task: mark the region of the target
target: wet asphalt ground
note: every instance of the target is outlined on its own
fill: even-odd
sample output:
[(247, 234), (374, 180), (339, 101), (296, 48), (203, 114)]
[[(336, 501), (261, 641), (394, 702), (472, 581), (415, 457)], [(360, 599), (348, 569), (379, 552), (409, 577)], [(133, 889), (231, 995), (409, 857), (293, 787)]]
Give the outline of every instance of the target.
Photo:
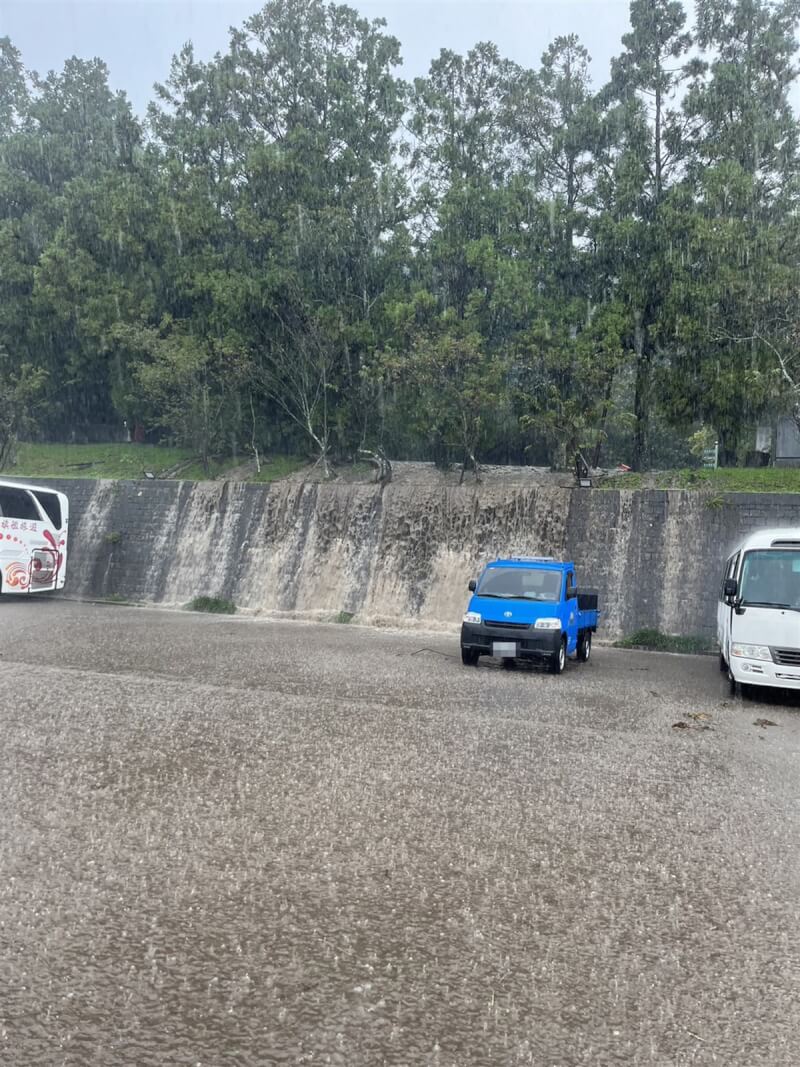
[(570, 664), (561, 679), (536, 670), (461, 667), (456, 637), (194, 615), (65, 602), (5, 600), (0, 609), (0, 1062), (15, 1067), (178, 1064), (503, 1065), (652, 1064), (797, 1065), (800, 1059), (800, 701), (772, 693), (759, 700), (731, 698), (714, 660), (597, 649), (590, 665)]

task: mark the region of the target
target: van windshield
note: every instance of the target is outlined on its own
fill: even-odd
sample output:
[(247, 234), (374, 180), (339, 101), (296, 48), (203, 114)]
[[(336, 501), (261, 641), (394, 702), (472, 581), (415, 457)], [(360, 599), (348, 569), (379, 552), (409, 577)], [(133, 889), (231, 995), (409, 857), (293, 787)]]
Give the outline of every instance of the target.
[(479, 596), (515, 599), (528, 599), (553, 602), (560, 601), (562, 574), (558, 571), (535, 569), (497, 567), (486, 571), (481, 580), (477, 592)]
[(742, 605), (800, 609), (800, 549), (778, 550), (752, 550), (745, 555), (740, 586)]

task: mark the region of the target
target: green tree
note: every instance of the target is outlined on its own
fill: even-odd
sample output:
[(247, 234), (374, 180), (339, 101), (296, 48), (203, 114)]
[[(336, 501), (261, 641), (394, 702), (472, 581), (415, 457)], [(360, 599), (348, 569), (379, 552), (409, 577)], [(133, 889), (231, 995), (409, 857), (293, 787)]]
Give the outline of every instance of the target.
[(29, 113), (30, 103), (30, 86), (29, 77), (23, 65), (21, 54), (13, 45), (8, 36), (0, 38), (0, 137), (4, 141), (24, 124)]
[(0, 472), (12, 468), (16, 460), (16, 448), (21, 435), (29, 432), (35, 424), (35, 414), (37, 403), (40, 399), (44, 383), (44, 372), (26, 363), (17, 370), (11, 369), (8, 355), (0, 349)]
[(146, 421), (151, 428), (161, 430), (165, 438), (193, 449), (207, 474), (214, 456), (231, 454), (239, 443), (237, 439), (231, 439), (231, 429), (241, 393), (242, 383), (248, 380), (250, 369), (246, 355), (240, 350), (232, 350), (205, 337), (196, 338), (181, 325), (165, 319), (158, 329), (140, 326), (119, 326), (116, 332), (117, 345), (130, 349), (134, 389), (139, 393), (138, 404), (146, 408)]
[[(255, 362), (276, 411), (301, 426), (326, 464), (329, 451), (351, 454), (371, 435), (375, 412), (361, 369), (377, 344), (383, 322), (382, 310), (408, 257), (406, 222), (409, 211), (405, 186), (396, 166), (393, 147), (404, 107), (405, 87), (394, 72), (400, 61), (398, 41), (383, 31), (383, 20), (368, 21), (344, 5), (275, 0), (232, 35), (231, 47), (239, 80), (238, 115), (250, 137), (241, 191), (234, 212), (240, 267), (250, 281), (240, 289), (243, 300), (231, 313), (248, 333)], [(323, 405), (314, 411), (328, 411), (325, 433), (318, 441), (320, 426), (310, 433), (308, 411), (297, 420), (297, 392), (279, 398), (275, 362), (284, 363), (294, 352), (300, 365), (312, 364), (324, 373)], [(280, 297), (291, 294), (285, 313), (279, 316)]]
[(476, 479), (480, 476), (479, 454), (492, 428), (495, 412), (502, 399), (505, 368), (500, 355), (487, 352), (480, 334), (466, 322), (458, 319), (453, 309), (439, 312), (435, 296), (421, 290), (408, 302), (395, 304), (389, 311), (394, 324), (394, 346), (382, 351), (368, 372), (383, 378), (387, 385), (402, 392), (401, 408), (419, 435), (425, 439), (440, 465), (447, 466), (452, 455), (461, 461), (461, 482), (467, 470), (472, 470)]
[(680, 282), (674, 301), (679, 345), (668, 384), (671, 412), (701, 419), (716, 429), (722, 462), (735, 463), (746, 430), (788, 391), (788, 406), (795, 404), (788, 368), (793, 361), (793, 326), (797, 295), (798, 239), (795, 218), (800, 200), (800, 159), (798, 151), (800, 129), (787, 95), (798, 74), (795, 64), (800, 8), (798, 0), (737, 0), (731, 3), (703, 0), (697, 5), (698, 41), (714, 58), (692, 64), (692, 79), (684, 106), (692, 125), (692, 163), (687, 176), (687, 194), (674, 221), (687, 235)]
[(0, 134), (0, 255), (4, 267), (0, 275), (0, 338), (16, 368), (28, 363), (45, 371), (50, 432), (63, 435), (91, 422), (108, 423), (113, 419), (104, 341), (105, 327), (115, 315), (114, 294), (125, 302), (125, 282), (109, 277), (101, 260), (96, 215), (102, 211), (108, 178), (123, 179), (134, 172), (141, 132), (123, 94), (110, 92), (105, 65), (99, 61), (68, 60), (60, 74), (52, 72), (44, 79), (25, 73), (13, 50), (5, 49), (6, 62), (0, 83), (11, 84), (13, 107), (4, 114), (13, 116)]
[(594, 183), (594, 155), (601, 144), (598, 106), (591, 88), (589, 55), (576, 34), (556, 38), (543, 55), (539, 71), (526, 73), (519, 81), (513, 96), (511, 120), (517, 133), (522, 168), (535, 174), (539, 186), (554, 206), (554, 215), (563, 213), (564, 259), (571, 263), (574, 252), (574, 236), (584, 232), (586, 208), (591, 202)]
[(699, 45), (713, 56), (712, 60), (697, 59), (690, 68), (693, 76), (685, 102), (685, 111), (694, 121), (694, 140), (701, 166), (722, 162), (735, 162), (755, 180), (752, 191), (754, 203), (763, 205), (781, 192), (788, 171), (795, 171), (798, 147), (798, 125), (787, 94), (798, 74), (794, 61), (798, 48), (797, 33), (800, 22), (800, 0), (697, 0), (697, 37)]
[(608, 141), (601, 168), (599, 191), (600, 212), (594, 227), (604, 273), (615, 280), (615, 294), (629, 307), (633, 324), (635, 426), (632, 461), (639, 470), (650, 463), (649, 424), (656, 401), (653, 392), (653, 367), (671, 330), (663, 315), (670, 288), (669, 233), (662, 214), (670, 186), (678, 179), (685, 152), (682, 120), (675, 98), (684, 77), (680, 62), (690, 46), (684, 8), (678, 0), (632, 0), (630, 9), (632, 31), (623, 37), (624, 52), (612, 62), (612, 78), (602, 97), (611, 107), (606, 119)]

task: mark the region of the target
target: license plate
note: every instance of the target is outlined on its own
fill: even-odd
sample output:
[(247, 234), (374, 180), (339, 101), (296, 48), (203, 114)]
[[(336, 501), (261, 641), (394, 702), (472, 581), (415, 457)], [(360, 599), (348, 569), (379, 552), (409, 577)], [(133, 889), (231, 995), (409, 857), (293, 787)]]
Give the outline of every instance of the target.
[(497, 658), (515, 658), (517, 655), (517, 646), (516, 642), (493, 642), (493, 656)]

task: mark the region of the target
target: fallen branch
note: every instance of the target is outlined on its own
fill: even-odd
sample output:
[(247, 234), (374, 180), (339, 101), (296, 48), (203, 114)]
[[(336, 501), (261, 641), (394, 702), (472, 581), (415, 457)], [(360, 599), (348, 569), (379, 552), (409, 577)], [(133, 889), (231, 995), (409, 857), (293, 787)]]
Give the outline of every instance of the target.
[(363, 449), (358, 449), (358, 455), (364, 457), (367, 461), (375, 466), (376, 470), (375, 483), (384, 486), (388, 484), (392, 481), (393, 473), (391, 463), (382, 448), (379, 448), (374, 451)]

